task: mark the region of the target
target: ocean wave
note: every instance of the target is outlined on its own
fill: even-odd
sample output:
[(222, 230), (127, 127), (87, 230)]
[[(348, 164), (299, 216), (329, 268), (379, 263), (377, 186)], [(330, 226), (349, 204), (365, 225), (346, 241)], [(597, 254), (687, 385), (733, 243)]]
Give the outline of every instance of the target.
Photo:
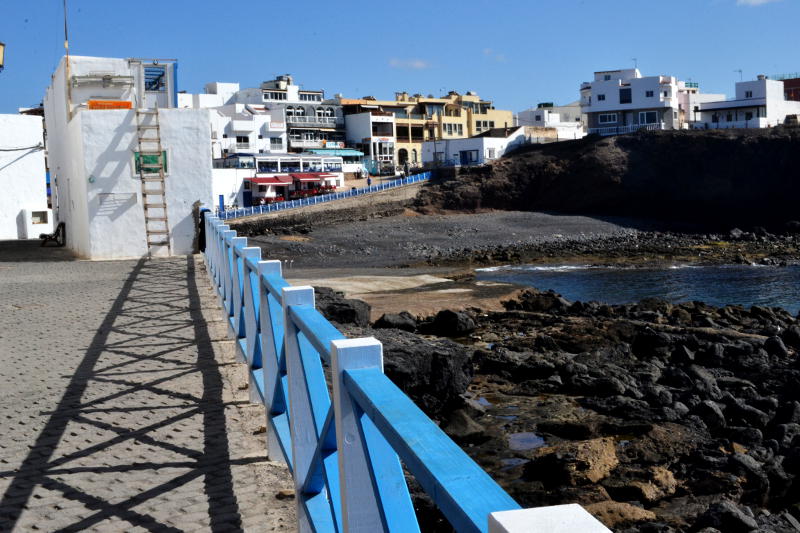
[(493, 272), (504, 271), (527, 272), (565, 272), (581, 270), (585, 270), (603, 268), (598, 266), (588, 265), (527, 265), (517, 266), (505, 265), (503, 266), (499, 266), (476, 269), (476, 272)]

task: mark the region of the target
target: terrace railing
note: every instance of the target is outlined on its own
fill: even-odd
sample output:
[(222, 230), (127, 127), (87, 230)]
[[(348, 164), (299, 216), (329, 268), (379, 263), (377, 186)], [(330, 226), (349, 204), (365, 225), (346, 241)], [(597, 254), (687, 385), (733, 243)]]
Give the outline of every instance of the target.
[[(373, 338), (347, 339), (315, 309), (313, 287), (291, 287), (282, 276), (280, 261), (261, 261), (261, 248), (247, 246), (247, 241), (204, 208), (205, 256), (207, 272), (218, 295), (240, 361), (247, 364), (251, 401), (264, 405), (267, 424), (267, 448), (270, 459), (285, 461), (294, 478), (299, 532), (420, 532), (405, 479), (403, 466), (418, 482), (457, 531), (503, 533), (609, 532), (578, 505), (523, 510), (383, 373), (382, 344)], [(330, 376), (330, 389), (326, 377), (326, 366)]]
[(318, 196), (258, 206), (219, 211), (215, 214), (221, 219), (226, 220), (298, 208), (372, 193), (428, 180), (432, 177), (430, 172), (421, 173), (407, 178), (395, 179), (390, 182)]

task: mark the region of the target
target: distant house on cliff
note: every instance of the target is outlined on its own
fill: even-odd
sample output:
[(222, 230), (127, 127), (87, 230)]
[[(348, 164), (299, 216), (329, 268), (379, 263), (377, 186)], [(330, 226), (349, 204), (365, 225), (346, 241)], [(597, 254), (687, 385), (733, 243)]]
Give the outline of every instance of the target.
[(721, 99), (701, 102), (693, 108), (693, 128), (700, 129), (749, 128), (763, 128), (776, 126), (784, 123), (787, 116), (800, 115), (800, 91), (795, 89), (800, 85), (796, 79), (782, 80), (770, 79), (763, 75), (759, 75), (756, 80), (737, 82), (735, 88), (735, 97), (731, 99)]
[(594, 81), (583, 83), (580, 88), (581, 98), (580, 103), (582, 111), (587, 117), (588, 132), (603, 135), (611, 135), (634, 132), (640, 130), (687, 129), (693, 121), (692, 111), (703, 103), (723, 99), (725, 95), (700, 93), (698, 83), (681, 81), (673, 76), (643, 76), (639, 70), (635, 68), (594, 72)]
[(517, 125), (542, 128), (554, 128), (559, 139), (579, 139), (586, 135), (585, 126), (585, 116), (582, 112), (580, 100), (563, 106), (555, 106), (551, 103), (539, 103), (536, 108), (525, 109), (517, 114)]
[(519, 126), (515, 127), (492, 128), (477, 135), (467, 138), (434, 140), (422, 142), (422, 161), (425, 166), (471, 166), (487, 164), (524, 145), (554, 142), (560, 140), (558, 131), (554, 128), (531, 126)]

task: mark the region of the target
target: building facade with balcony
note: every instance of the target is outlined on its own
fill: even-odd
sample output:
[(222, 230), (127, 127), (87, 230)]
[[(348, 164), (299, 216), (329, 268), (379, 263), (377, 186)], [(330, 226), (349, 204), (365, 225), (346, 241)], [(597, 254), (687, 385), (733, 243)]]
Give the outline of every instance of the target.
[(323, 90), (307, 90), (294, 83), (293, 77), (289, 75), (281, 75), (272, 80), (263, 82), (259, 88), (244, 89), (235, 93), (232, 98), (235, 103), (265, 106), (276, 117), (281, 110), (284, 118), (288, 141), (287, 152), (301, 152), (311, 149), (334, 148), (344, 148), (345, 138), (345, 125), (341, 107), (337, 101), (326, 99)]
[(787, 91), (784, 80), (774, 80), (760, 74), (757, 80), (738, 82), (735, 87), (735, 97), (731, 99), (719, 99), (701, 102), (693, 108), (694, 121), (692, 127), (698, 129), (755, 128), (766, 128), (783, 124), (788, 116), (800, 116), (800, 101), (794, 101), (792, 91)]
[(287, 131), (282, 112), (270, 111), (267, 106), (255, 104), (229, 104), (211, 109), (211, 126), (212, 152), (214, 159), (240, 153), (250, 154), (287, 153)]
[[(513, 112), (495, 109), (491, 101), (481, 99), (478, 95), (470, 91), (463, 95), (452, 91), (443, 97), (425, 96), (418, 94), (410, 95), (406, 92), (396, 92), (394, 100), (378, 100), (373, 97), (354, 99), (337, 96), (337, 101), (342, 107), (347, 123), (347, 140), (361, 146), (367, 156), (380, 158), (371, 160), (373, 168), (391, 164), (402, 168), (422, 165), (422, 143), (428, 140), (466, 138), (495, 127), (511, 127), (513, 123)], [(392, 147), (376, 146), (374, 150), (369, 150), (372, 140), (361, 136), (366, 130), (362, 119), (348, 120), (350, 116), (368, 114), (373, 117), (393, 116), (394, 138), (390, 141), (386, 135), (372, 135), (380, 143), (392, 142)], [(374, 122), (388, 122), (388, 119), (379, 119)], [(389, 130), (384, 126), (377, 126), (378, 131), (382, 128)], [(351, 131), (351, 125), (359, 131)]]
[(594, 81), (583, 83), (580, 88), (582, 113), (586, 115), (588, 132), (603, 135), (611, 135), (641, 130), (686, 129), (693, 120), (692, 110), (702, 102), (717, 99), (721, 95), (701, 94), (697, 83), (680, 81), (673, 76), (643, 76), (637, 68), (594, 72)]

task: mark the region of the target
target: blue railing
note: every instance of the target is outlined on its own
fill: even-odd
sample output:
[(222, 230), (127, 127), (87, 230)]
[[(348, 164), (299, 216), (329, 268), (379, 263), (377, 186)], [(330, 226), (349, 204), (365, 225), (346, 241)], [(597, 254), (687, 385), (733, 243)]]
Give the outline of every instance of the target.
[[(374, 338), (347, 339), (314, 308), (314, 288), (306, 286), (292, 287), (283, 279), (280, 261), (261, 261), (261, 248), (247, 246), (247, 239), (239, 236), (208, 210), (204, 210), (205, 256), (208, 274), (218, 293), (241, 362), (248, 364), (251, 401), (265, 405), (267, 425), (267, 446), (270, 459), (284, 461), (292, 472), (295, 484), (299, 532), (419, 532), (419, 528), (401, 465), (406, 467), (458, 531), (489, 532), (490, 513), (519, 509), (519, 505), (430, 420), (383, 372), (382, 344)], [(332, 397), (326, 383), (324, 366), (330, 367)], [(491, 531), (523, 531), (518, 529), (492, 527)]]
[(292, 200), (265, 205), (219, 211), (215, 215), (224, 220), (280, 211), (302, 207), (378, 192), (397, 187), (429, 180), (432, 176), (430, 171), (377, 185), (329, 194), (300, 199)]

